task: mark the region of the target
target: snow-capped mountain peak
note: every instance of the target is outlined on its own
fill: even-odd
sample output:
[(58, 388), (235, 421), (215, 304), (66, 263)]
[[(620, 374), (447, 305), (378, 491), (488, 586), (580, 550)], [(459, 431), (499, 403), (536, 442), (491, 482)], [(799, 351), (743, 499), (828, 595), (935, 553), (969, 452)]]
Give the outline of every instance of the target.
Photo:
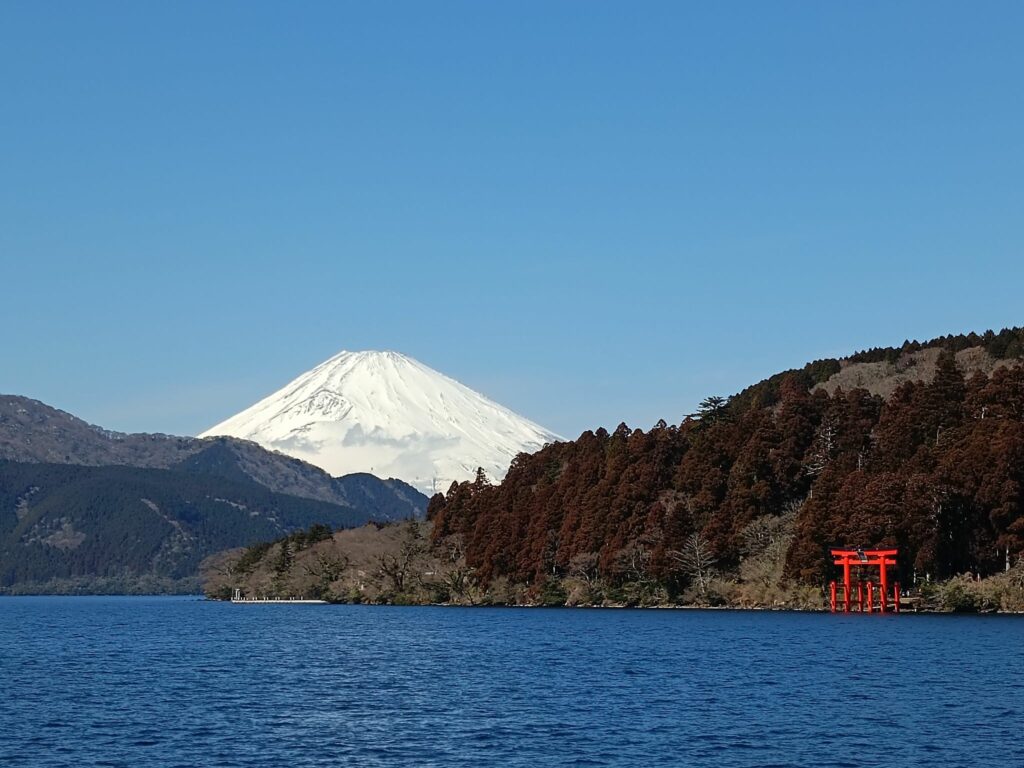
[(343, 351), (302, 375), (258, 403), (202, 433), (200, 437), (227, 435), (246, 439), (317, 465), (334, 475), (361, 472), (402, 479), (427, 493), (446, 490), (453, 480), (471, 479), (479, 466), (494, 480), (503, 478), (513, 457), (520, 452), (531, 452), (562, 438), (414, 359), (395, 351)]

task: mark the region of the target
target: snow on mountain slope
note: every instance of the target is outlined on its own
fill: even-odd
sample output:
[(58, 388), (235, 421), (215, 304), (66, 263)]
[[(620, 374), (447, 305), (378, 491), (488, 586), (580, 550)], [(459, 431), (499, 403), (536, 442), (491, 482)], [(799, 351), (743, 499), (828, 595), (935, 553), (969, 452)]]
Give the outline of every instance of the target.
[(492, 480), (502, 480), (515, 454), (532, 451), (562, 438), (411, 358), (395, 352), (351, 352), (343, 351), (249, 408), (202, 433), (200, 437), (226, 435), (247, 439), (323, 468), (334, 476), (356, 472), (369, 472), (381, 477), (398, 477), (428, 494), (446, 491), (453, 480), (470, 480), (481, 466)]

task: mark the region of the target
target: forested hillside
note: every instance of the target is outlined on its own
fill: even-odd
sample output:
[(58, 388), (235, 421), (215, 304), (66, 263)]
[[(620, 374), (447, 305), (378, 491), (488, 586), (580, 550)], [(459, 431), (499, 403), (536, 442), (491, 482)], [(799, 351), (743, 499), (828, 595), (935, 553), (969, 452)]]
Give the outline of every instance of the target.
[(255, 443), (229, 438), (200, 439), (156, 434), (124, 434), (105, 430), (38, 401), (4, 394), (0, 398), (0, 591), (84, 592), (134, 592), (195, 591), (198, 587), (197, 563), (211, 552), (278, 536), (319, 522), (339, 529), (372, 521), (394, 521), (423, 516), (428, 499), (403, 481), (359, 473), (336, 478), (304, 462), (263, 449)]
[[(571, 576), (582, 583), (649, 584), (672, 593), (687, 588), (706, 593), (710, 579), (726, 573), (730, 581), (821, 585), (831, 574), (827, 549), (833, 546), (898, 546), (903, 581), (947, 578), (960, 573), (995, 574), (1020, 561), (1024, 548), (1024, 369), (1019, 365), (1024, 331), (1014, 329), (995, 334), (959, 336), (860, 353), (844, 360), (819, 361), (761, 382), (730, 399), (707, 398), (699, 411), (677, 425), (661, 422), (649, 431), (626, 427), (584, 432), (577, 440), (548, 446), (536, 454), (517, 457), (503, 483), (492, 486), (483, 475), (433, 497), (428, 510), (435, 542), (458, 541), (469, 567), (483, 583), (500, 578), (537, 585)], [(886, 400), (864, 388), (846, 389), (829, 382), (852, 366), (882, 362), (905, 377)], [(927, 359), (914, 378), (905, 375), (918, 361)]]
[(197, 566), (203, 557), (218, 550), (267, 539), (317, 523), (346, 527), (366, 523), (368, 514), (346, 506), (274, 493), (247, 478), (231, 479), (179, 471), (120, 467), (93, 467), (0, 461), (0, 591), (64, 591), (78, 588), (93, 592), (100, 583), (118, 591), (173, 591), (180, 588), (196, 589)]
[(264, 449), (253, 442), (227, 437), (201, 439), (160, 434), (130, 434), (111, 431), (88, 423), (70, 414), (30, 398), (0, 394), (0, 460), (95, 466), (125, 466), (162, 469), (178, 468), (190, 473), (201, 473), (255, 482), (274, 492), (348, 506), (378, 520), (399, 520), (424, 513), (427, 498), (402, 480), (384, 479), (361, 473), (336, 478), (319, 468), (294, 458)]

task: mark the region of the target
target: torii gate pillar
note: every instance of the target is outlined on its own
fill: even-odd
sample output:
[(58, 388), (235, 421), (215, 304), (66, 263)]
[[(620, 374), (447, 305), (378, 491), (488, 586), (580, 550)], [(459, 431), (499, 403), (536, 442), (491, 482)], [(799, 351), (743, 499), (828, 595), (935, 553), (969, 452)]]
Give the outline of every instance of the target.
[[(834, 564), (843, 568), (843, 598), (842, 611), (848, 613), (851, 609), (851, 567), (879, 567), (879, 611), (885, 614), (889, 587), (887, 567), (896, 565), (897, 550), (832, 549), (831, 553), (834, 558)], [(900, 603), (899, 596), (899, 585), (897, 581), (893, 590), (893, 607), (895, 612), (899, 612)], [(831, 584), (831, 612), (837, 611), (837, 591), (835, 582)], [(867, 585), (868, 589), (868, 612), (873, 610), (873, 598), (874, 585), (869, 581)], [(864, 607), (860, 582), (858, 582), (858, 606), (862, 612)]]

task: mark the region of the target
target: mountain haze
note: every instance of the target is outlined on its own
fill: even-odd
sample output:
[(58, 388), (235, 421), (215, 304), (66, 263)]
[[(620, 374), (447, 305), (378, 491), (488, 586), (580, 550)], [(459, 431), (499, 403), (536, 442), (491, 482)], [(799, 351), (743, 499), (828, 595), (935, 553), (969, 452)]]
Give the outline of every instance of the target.
[(492, 478), (503, 479), (513, 458), (519, 453), (536, 451), (560, 437), (406, 355), (388, 351), (342, 351), (249, 408), (202, 433), (200, 437), (227, 435), (251, 441), (321, 467), (332, 474), (363, 472), (400, 478), (428, 494), (471, 477), (479, 466)]

